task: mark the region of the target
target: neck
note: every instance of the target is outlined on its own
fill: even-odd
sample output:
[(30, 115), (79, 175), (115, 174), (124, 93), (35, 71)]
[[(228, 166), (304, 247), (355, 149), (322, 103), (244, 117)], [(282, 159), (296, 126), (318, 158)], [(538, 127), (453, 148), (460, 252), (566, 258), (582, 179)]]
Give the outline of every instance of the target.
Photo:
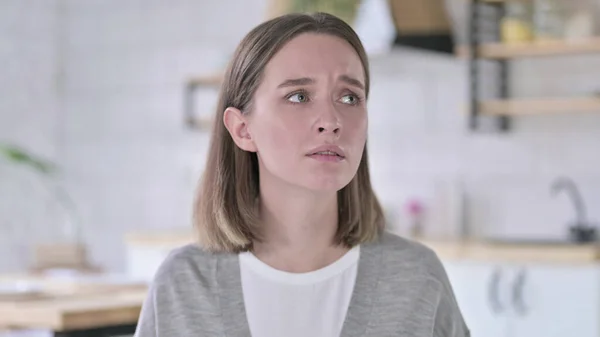
[(262, 261), (277, 269), (292, 272), (309, 272), (326, 266), (338, 259), (347, 252), (347, 248), (334, 244), (334, 239), (338, 225), (337, 192), (317, 193), (291, 186), (283, 182), (277, 184), (262, 182), (266, 179), (261, 179), (260, 194), (260, 212), (262, 241), (254, 243), (254, 254)]

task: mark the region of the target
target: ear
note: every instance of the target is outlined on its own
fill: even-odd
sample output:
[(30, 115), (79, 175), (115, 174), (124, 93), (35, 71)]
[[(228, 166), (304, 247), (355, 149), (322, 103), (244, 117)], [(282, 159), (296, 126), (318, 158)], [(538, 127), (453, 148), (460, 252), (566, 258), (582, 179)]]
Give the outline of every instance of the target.
[(223, 116), (223, 120), (224, 124), (231, 136), (233, 140), (239, 148), (245, 151), (252, 152), (256, 152), (257, 150), (251, 135), (248, 127), (248, 123), (246, 118), (239, 109), (230, 107), (225, 110)]

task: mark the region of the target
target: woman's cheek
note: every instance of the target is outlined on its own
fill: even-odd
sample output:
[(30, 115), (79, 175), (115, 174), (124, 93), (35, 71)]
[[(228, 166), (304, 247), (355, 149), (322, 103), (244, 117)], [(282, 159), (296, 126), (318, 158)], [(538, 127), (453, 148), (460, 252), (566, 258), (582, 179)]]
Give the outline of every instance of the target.
[(367, 133), (367, 127), (368, 123), (367, 121), (366, 114), (361, 113), (353, 115), (347, 121), (347, 130), (350, 135), (354, 138), (365, 138)]

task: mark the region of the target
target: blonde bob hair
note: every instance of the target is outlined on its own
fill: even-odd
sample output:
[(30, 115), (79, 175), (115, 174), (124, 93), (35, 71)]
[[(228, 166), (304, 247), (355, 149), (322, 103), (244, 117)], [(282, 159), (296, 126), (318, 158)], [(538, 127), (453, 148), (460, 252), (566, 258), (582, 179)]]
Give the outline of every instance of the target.
[[(235, 253), (251, 250), (254, 242), (261, 240), (260, 225), (257, 203), (259, 195), (259, 180), (258, 161), (256, 153), (241, 150), (234, 142), (223, 123), (223, 113), (229, 107), (234, 107), (246, 114), (251, 112), (252, 98), (259, 84), (266, 65), (275, 54), (289, 41), (300, 34), (307, 33), (329, 34), (347, 41), (357, 53), (364, 68), (366, 97), (369, 91), (369, 69), (367, 55), (358, 36), (348, 24), (333, 15), (322, 13), (309, 14), (288, 14), (264, 22), (249, 32), (239, 44), (227, 68), (220, 93), (205, 170), (202, 176), (194, 205), (193, 224), (200, 246), (209, 251)], [(367, 147), (366, 145), (356, 174), (349, 184), (338, 191), (338, 228), (334, 239), (335, 243), (349, 247), (362, 243), (375, 240), (384, 226), (384, 216), (380, 205), (372, 189), (368, 166)]]

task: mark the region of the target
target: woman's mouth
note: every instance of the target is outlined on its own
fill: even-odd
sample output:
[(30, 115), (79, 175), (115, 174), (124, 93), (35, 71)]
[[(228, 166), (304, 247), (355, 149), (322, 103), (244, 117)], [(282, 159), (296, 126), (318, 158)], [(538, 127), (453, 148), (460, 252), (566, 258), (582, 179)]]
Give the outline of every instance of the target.
[(316, 160), (324, 162), (337, 162), (341, 161), (345, 159), (345, 158), (340, 152), (342, 151), (337, 151), (334, 149), (331, 149), (327, 150), (322, 150), (313, 152), (308, 155), (308, 157), (309, 157)]

